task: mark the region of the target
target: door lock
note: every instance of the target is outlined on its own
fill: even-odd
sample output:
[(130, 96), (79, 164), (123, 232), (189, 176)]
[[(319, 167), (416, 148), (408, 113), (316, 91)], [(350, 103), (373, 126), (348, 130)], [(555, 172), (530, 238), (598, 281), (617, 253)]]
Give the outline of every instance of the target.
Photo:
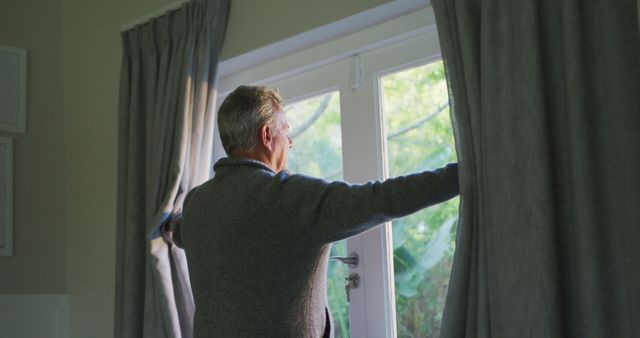
[(347, 277), (345, 279), (345, 289), (347, 297), (347, 302), (350, 302), (350, 293), (351, 289), (355, 289), (359, 287), (360, 281), (360, 276), (356, 273), (352, 273)]

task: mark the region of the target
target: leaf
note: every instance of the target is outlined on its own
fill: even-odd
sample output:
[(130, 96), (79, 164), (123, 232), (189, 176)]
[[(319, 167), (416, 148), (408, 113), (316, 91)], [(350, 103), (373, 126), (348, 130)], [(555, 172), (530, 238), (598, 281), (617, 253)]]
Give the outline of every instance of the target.
[(413, 285), (416, 283), (405, 282), (398, 283), (396, 287), (396, 293), (404, 297), (409, 298), (414, 297), (418, 292), (416, 285)]
[(404, 247), (400, 247), (394, 250), (394, 272), (396, 277), (400, 277), (404, 274), (406, 274), (412, 271), (417, 267), (418, 263), (410, 252)]
[(415, 296), (418, 291), (418, 287), (424, 276), (424, 270), (417, 267), (419, 267), (418, 263), (410, 252), (404, 247), (398, 247), (394, 252), (394, 268), (396, 291), (401, 296), (409, 298)]
[(449, 246), (449, 237), (453, 224), (457, 221), (457, 217), (453, 217), (446, 220), (439, 228), (433, 239), (427, 244), (427, 248), (420, 261), (420, 265), (425, 271), (428, 270), (437, 264), (444, 256)]

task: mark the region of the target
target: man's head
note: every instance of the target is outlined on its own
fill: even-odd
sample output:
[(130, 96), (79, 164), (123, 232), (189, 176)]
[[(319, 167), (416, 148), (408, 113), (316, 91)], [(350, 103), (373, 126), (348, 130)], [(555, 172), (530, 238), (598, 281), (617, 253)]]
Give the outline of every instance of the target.
[(283, 109), (282, 99), (278, 93), (266, 87), (240, 86), (226, 97), (220, 108), (218, 114), (218, 126), (223, 146), (229, 157), (246, 157), (260, 160), (277, 172), (286, 168), (288, 149), (292, 146), (292, 142), (287, 133), (289, 127)]

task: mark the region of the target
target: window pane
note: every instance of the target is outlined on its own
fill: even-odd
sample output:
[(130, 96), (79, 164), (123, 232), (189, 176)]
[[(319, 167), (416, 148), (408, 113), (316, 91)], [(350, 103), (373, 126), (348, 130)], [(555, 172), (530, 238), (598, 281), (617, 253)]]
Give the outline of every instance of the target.
[[(291, 104), (286, 107), (287, 118), (291, 127), (290, 137), (294, 138), (294, 146), (289, 155), (289, 171), (325, 178), (331, 180), (338, 180), (343, 178), (342, 152), (342, 140), (341, 136), (339, 94), (338, 92), (331, 92), (326, 94)], [(347, 275), (347, 267), (342, 263), (330, 260), (328, 268), (328, 300), (334, 321), (334, 329), (336, 338), (344, 338), (349, 337), (349, 317), (344, 284), (344, 280)], [(346, 256), (346, 239), (333, 244), (331, 251), (332, 256)]]
[[(394, 270), (398, 337), (439, 337), (441, 320), (449, 279), (454, 249), (458, 210), (457, 198), (393, 222)], [(437, 168), (447, 163), (457, 161), (449, 112), (447, 90), (442, 61), (384, 76), (381, 80), (389, 177)]]

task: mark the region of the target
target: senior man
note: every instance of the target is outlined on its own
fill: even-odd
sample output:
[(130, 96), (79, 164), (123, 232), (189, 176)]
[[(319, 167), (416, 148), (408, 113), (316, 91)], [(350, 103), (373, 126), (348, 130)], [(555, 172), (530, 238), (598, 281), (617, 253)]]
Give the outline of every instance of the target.
[(287, 154), (293, 143), (287, 133), (289, 129), (281, 97), (275, 92), (265, 87), (240, 86), (226, 98), (218, 112), (218, 125), (223, 146), (229, 156), (216, 162), (214, 178), (191, 191), (185, 201), (182, 225), (175, 235), (186, 251), (195, 303), (194, 337), (239, 337), (316, 338), (333, 336), (331, 318), (327, 305), (326, 290), (327, 264), (331, 243), (360, 233), (377, 225), (447, 200), (458, 194), (457, 164), (450, 164), (441, 169), (358, 185), (337, 181), (332, 182), (287, 171)]

